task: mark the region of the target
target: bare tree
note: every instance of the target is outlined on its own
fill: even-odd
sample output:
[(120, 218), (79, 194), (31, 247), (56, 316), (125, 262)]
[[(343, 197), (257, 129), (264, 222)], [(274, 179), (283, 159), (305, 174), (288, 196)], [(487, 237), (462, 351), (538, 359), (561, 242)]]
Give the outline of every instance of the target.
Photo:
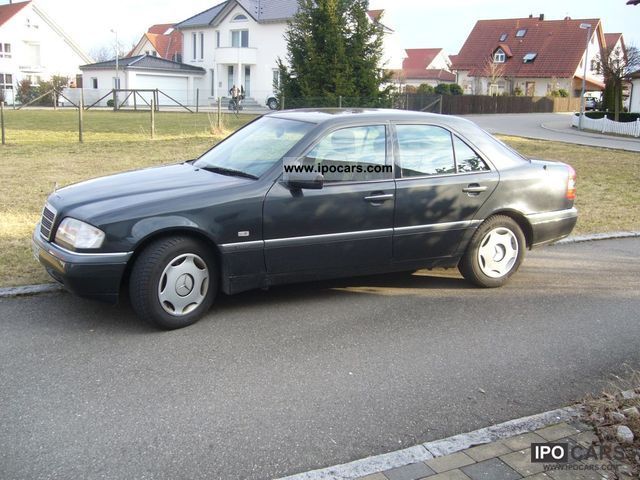
[(504, 63), (495, 63), (493, 56), (488, 56), (485, 60), (483, 64), (482, 72), (482, 76), (483, 76), (489, 79), (488, 91), (487, 93), (491, 96), (491, 86), (496, 85), (498, 80), (503, 77), (506, 70), (506, 67)]
[(619, 47), (607, 47), (598, 55), (597, 60), (605, 80), (605, 89), (604, 102), (607, 109), (614, 112), (615, 120), (619, 121), (619, 114), (622, 108), (623, 83), (629, 76), (640, 68), (640, 50), (633, 45), (624, 50)]

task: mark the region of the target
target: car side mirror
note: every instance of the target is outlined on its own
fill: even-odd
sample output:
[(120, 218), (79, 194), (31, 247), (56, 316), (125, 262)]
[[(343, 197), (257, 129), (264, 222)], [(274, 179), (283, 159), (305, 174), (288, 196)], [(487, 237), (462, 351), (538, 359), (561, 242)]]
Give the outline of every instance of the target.
[(314, 172), (290, 172), (285, 174), (283, 180), (286, 185), (291, 189), (302, 189), (319, 190), (323, 188), (324, 184), (324, 177), (322, 174)]

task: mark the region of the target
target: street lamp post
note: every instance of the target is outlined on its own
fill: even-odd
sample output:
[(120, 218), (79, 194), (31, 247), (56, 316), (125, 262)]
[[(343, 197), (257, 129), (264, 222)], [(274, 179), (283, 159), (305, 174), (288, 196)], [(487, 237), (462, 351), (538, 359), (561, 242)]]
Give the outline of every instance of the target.
[(111, 32), (115, 34), (115, 63), (116, 81), (115, 88), (119, 89), (120, 85), (119, 78), (119, 51), (118, 34), (117, 30), (111, 28)]
[(582, 82), (581, 101), (579, 121), (579, 130), (583, 130), (583, 119), (585, 112), (585, 104), (586, 82), (587, 71), (588, 57), (589, 45), (591, 37), (592, 24), (583, 23), (579, 25), (581, 29), (587, 29), (587, 37), (585, 53), (584, 70)]

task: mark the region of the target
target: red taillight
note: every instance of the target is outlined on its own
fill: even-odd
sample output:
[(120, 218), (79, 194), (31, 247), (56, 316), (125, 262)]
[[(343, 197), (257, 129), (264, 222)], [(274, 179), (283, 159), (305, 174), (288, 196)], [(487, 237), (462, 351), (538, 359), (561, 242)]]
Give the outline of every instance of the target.
[(576, 172), (571, 166), (567, 166), (569, 171), (567, 183), (566, 198), (570, 200), (575, 200), (577, 191), (576, 184)]

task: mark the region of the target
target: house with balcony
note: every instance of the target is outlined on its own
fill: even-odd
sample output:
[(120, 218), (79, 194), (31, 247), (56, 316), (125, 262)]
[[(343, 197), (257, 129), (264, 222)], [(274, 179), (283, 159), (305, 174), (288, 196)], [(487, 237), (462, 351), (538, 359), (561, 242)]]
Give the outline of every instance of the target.
[(10, 103), (14, 102), (14, 93), (19, 82), (24, 79), (29, 79), (33, 85), (38, 85), (41, 80), (47, 80), (54, 75), (68, 76), (74, 83), (79, 70), (79, 65), (92, 62), (91, 58), (71, 39), (57, 23), (32, 1), (25, 1), (0, 5), (0, 97), (4, 97), (5, 102)]
[[(199, 85), (200, 98), (212, 103), (219, 97), (228, 97), (230, 89), (235, 85), (244, 90), (246, 98), (265, 105), (274, 94), (274, 86), (278, 81), (279, 71), (277, 65), (278, 58), (286, 59), (287, 49), (285, 35), (288, 20), (297, 12), (298, 0), (227, 0), (174, 25), (183, 35), (182, 62), (205, 69), (206, 74)], [(383, 68), (401, 68), (402, 58), (393, 58), (400, 48), (393, 48), (395, 39), (393, 30), (385, 26), (385, 56)], [(369, 17), (372, 22), (381, 17), (383, 11), (370, 11)]]
[(574, 19), (567, 17), (561, 20), (545, 20), (544, 14), (537, 17), (488, 20), (478, 20), (458, 55), (452, 56), (452, 69), (457, 75), (457, 82), (463, 89), (464, 93), (481, 95), (520, 94), (530, 96), (545, 96), (555, 91), (565, 90), (571, 97), (580, 96), (586, 63), (586, 91), (596, 95), (604, 89), (604, 79), (597, 60), (608, 43), (600, 19)]

